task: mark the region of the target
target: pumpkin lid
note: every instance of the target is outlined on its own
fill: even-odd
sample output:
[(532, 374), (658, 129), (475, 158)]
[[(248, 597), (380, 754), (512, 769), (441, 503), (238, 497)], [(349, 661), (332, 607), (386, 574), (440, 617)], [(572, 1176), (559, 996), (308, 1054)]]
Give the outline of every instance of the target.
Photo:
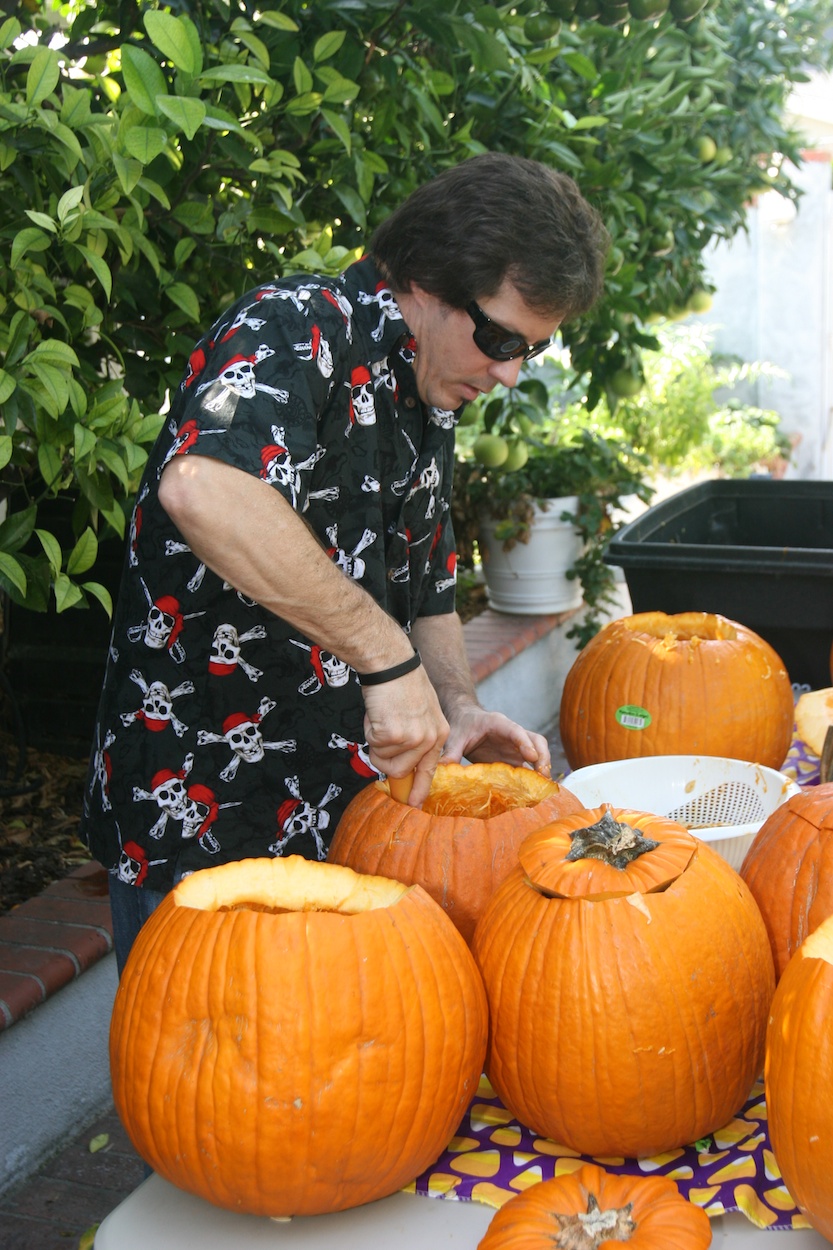
[(541, 892), (556, 897), (579, 898), (591, 901), (658, 891), (667, 887), (684, 872), (697, 849), (697, 839), (678, 823), (665, 817), (604, 804), (599, 807), (569, 814), (531, 833), (520, 846), (519, 860), (529, 882)]

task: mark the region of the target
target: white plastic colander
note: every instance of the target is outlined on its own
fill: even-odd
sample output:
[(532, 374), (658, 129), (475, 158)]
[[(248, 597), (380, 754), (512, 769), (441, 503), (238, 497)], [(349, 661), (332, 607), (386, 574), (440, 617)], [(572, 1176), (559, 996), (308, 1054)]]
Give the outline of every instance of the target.
[(691, 833), (705, 841), (738, 871), (755, 834), (770, 814), (800, 788), (791, 778), (776, 770), (752, 763), (723, 757), (668, 755), (613, 761), (584, 767), (566, 775), (562, 784), (589, 808), (605, 803), (670, 817), (687, 827)]

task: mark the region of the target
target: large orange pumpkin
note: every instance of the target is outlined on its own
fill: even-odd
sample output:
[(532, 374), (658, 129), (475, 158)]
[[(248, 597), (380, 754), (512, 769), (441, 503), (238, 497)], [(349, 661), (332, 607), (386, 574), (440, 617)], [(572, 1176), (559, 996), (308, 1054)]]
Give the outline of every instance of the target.
[(488, 903), (476, 928), (472, 949), (484, 979), (490, 1008), (490, 1041), (485, 1069), (498, 1095), (519, 1120), (539, 1134), (586, 1155), (634, 1157), (659, 1153), (697, 1140), (725, 1124), (742, 1105), (762, 1067), (767, 1015), (774, 988), (774, 971), (766, 931), (753, 898), (736, 872), (705, 844), (665, 817), (605, 807), (569, 815), (530, 835), (520, 849), (518, 865)]
[(777, 978), (781, 976), (791, 957), (803, 941), (824, 919), (833, 914), (833, 784), (823, 784), (794, 795), (771, 814), (758, 831), (745, 857), (740, 870), (761, 911), (771, 943)]
[(479, 1082), (486, 1042), (487, 1010), (483, 988), (470, 951), (444, 913), (420, 888), (354, 873), (346, 868), (293, 858), (249, 860), (197, 872), (177, 885), (139, 933), (117, 992), (111, 1024), (110, 1052), (114, 1103), (137, 1152), (166, 1180), (221, 1207), (260, 1215), (283, 1216), (341, 1210), (394, 1193), (437, 1159), (453, 1134)]
[(353, 798), (343, 814), (331, 844), (328, 861), (348, 865), (357, 871), (378, 874), (421, 885), (444, 909), (468, 942), (487, 899), (516, 864), (518, 847), (528, 833), (564, 813), (581, 809), (582, 803), (566, 789), (530, 769), (500, 763), (463, 765), (452, 763), (438, 766), (429, 795), (421, 809), (405, 806), (392, 798), (386, 781), (373, 782)]
[(833, 1012), (833, 916), (824, 921), (802, 944), (784, 971), (773, 1001), (767, 1037), (765, 1088), (771, 1144), (786, 1187), (803, 1213), (823, 1236), (833, 1242)]
[(565, 754), (572, 768), (618, 759), (655, 755), (702, 754), (745, 760), (780, 769), (792, 739), (794, 704), (791, 684), (783, 663), (769, 644), (746, 627), (717, 615), (695, 612), (673, 615), (651, 611), (612, 620), (582, 649), (565, 679), (560, 708), (560, 732)]
[(477, 1250), (576, 1250), (577, 1246), (605, 1250), (627, 1245), (644, 1250), (707, 1250), (712, 1240), (710, 1220), (703, 1210), (683, 1198), (673, 1180), (661, 1176), (637, 1177), (611, 1174), (595, 1164), (585, 1164), (572, 1173), (541, 1182), (510, 1199), (493, 1218)]

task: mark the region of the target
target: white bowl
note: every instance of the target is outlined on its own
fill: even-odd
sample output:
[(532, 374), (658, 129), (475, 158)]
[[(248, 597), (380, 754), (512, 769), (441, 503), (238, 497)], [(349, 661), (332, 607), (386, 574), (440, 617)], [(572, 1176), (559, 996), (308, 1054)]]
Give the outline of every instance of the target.
[(801, 788), (792, 779), (779, 771), (756, 764), (722, 757), (667, 755), (612, 761), (578, 769), (564, 777), (563, 786), (590, 808), (604, 803), (665, 816), (677, 820), (716, 851), (738, 871), (755, 835), (769, 815)]

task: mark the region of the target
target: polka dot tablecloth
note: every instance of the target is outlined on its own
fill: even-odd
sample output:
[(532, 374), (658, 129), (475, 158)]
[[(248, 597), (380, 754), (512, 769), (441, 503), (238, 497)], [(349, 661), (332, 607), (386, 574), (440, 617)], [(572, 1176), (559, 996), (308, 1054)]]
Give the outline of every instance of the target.
[(460, 1127), (441, 1158), (406, 1188), (410, 1192), (443, 1199), (480, 1201), (496, 1208), (537, 1182), (577, 1170), (585, 1162), (595, 1162), (611, 1172), (635, 1175), (661, 1174), (675, 1181), (681, 1193), (713, 1217), (737, 1210), (758, 1227), (776, 1229), (808, 1229), (812, 1225), (800, 1214), (782, 1181), (768, 1139), (763, 1084), (756, 1084), (743, 1108), (728, 1124), (701, 1141), (654, 1157), (637, 1159), (586, 1157), (530, 1132), (502, 1105), (484, 1076)]
[[(662, 1174), (674, 1180), (683, 1195), (714, 1217), (736, 1210), (758, 1227), (779, 1230), (810, 1228), (782, 1181), (768, 1138), (766, 1107), (762, 1082), (756, 1084), (743, 1108), (727, 1125), (700, 1141), (651, 1158), (588, 1158), (529, 1131), (502, 1105), (484, 1076), (459, 1130), (439, 1160), (408, 1187), (408, 1191), (437, 1198), (479, 1201), (498, 1208), (517, 1193), (540, 1181), (577, 1170), (584, 1162), (595, 1162), (611, 1172), (635, 1175)], [(782, 771), (803, 788), (820, 783), (820, 760), (795, 736)]]

